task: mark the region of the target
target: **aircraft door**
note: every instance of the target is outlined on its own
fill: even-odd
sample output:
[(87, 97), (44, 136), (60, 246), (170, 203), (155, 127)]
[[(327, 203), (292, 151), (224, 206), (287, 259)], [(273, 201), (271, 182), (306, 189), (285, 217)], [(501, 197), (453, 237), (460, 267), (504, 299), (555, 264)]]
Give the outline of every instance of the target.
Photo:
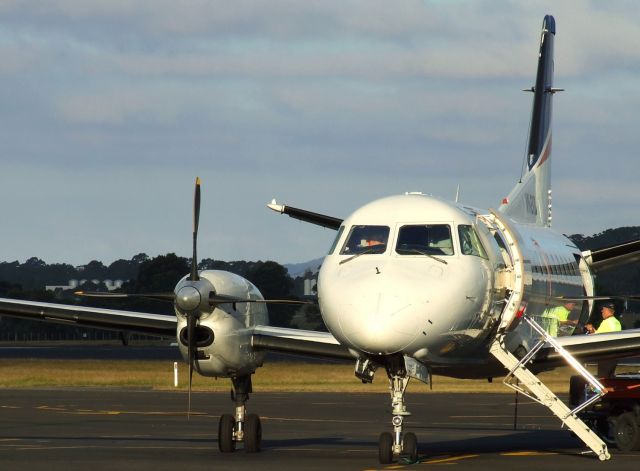
[[(588, 265), (582, 256), (575, 254), (576, 261), (582, 278), (586, 296), (593, 296), (595, 292), (594, 280), (588, 267)], [(579, 325), (583, 325), (587, 323), (594, 308), (594, 300), (591, 299), (584, 302), (584, 307), (580, 316)]]
[(525, 270), (517, 231), (510, 227), (506, 219), (498, 212), (492, 210), (490, 215), (479, 215), (477, 218), (479, 222), (478, 227), (484, 226), (488, 231), (484, 235), (486, 239), (494, 239), (490, 246), (494, 248), (495, 274), (494, 290), (500, 298), (495, 302), (499, 310), (499, 330), (510, 330), (517, 325), (516, 320), (519, 314), (523, 302), (525, 278)]

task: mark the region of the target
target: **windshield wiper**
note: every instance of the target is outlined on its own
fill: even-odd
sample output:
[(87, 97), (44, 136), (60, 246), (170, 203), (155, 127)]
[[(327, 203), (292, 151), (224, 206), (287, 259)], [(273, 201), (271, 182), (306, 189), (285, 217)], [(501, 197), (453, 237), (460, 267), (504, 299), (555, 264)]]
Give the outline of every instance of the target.
[(449, 263), (445, 260), (428, 253), (418, 249), (414, 248), (408, 248), (404, 249), (400, 249), (404, 252), (409, 252), (421, 255), (424, 255), (444, 264), (448, 264)]
[[(352, 260), (360, 256), (365, 254), (376, 253), (383, 253), (386, 249), (386, 245), (384, 244), (378, 244), (380, 245), (373, 246), (369, 248), (340, 261), (339, 264), (343, 264)], [(384, 246), (384, 251), (380, 252), (377, 251)]]

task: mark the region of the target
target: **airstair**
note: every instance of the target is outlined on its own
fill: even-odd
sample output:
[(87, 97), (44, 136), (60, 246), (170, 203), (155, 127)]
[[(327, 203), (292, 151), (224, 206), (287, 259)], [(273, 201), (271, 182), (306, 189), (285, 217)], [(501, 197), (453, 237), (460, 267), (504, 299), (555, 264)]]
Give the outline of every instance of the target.
[[(604, 386), (592, 375), (541, 326), (530, 316), (526, 313), (526, 303), (524, 299), (524, 284), (526, 277), (525, 260), (521, 248), (521, 241), (517, 231), (511, 225), (511, 221), (498, 211), (490, 210), (490, 214), (478, 215), (478, 220), (484, 224), (505, 250), (505, 267), (499, 275), (507, 296), (497, 329), (498, 333), (490, 348), (491, 354), (509, 371), (503, 383), (533, 400), (547, 407), (595, 453), (601, 461), (608, 460), (610, 456), (606, 445), (576, 414), (601, 398), (606, 392)], [(558, 354), (583, 377), (596, 394), (572, 410), (570, 409), (540, 380), (526, 367), (545, 345), (553, 347)], [(539, 339), (523, 358), (519, 359), (511, 353), (506, 343), (506, 333), (512, 330), (512, 325), (519, 318), (519, 322), (528, 324), (531, 329), (532, 339)]]
[[(499, 334), (494, 341), (490, 349), (491, 354), (501, 362), (509, 371), (504, 380), (505, 385), (547, 407), (572, 431), (596, 454), (601, 461), (608, 460), (610, 456), (606, 445), (582, 420), (577, 417), (577, 413), (596, 401), (606, 393), (604, 386), (590, 373), (543, 328), (533, 319), (524, 313), (521, 319), (528, 324), (539, 336), (539, 340), (529, 352), (521, 359), (514, 356), (507, 348), (504, 342), (504, 334)], [(526, 367), (544, 345), (550, 345), (584, 378), (596, 394), (583, 403), (573, 409), (569, 409), (548, 387)]]

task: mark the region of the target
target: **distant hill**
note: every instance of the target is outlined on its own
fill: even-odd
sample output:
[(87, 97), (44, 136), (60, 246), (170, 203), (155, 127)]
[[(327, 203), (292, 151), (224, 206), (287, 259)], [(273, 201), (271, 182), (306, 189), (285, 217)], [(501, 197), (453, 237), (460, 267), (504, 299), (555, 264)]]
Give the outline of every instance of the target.
[(306, 270), (310, 270), (314, 273), (316, 273), (324, 258), (325, 257), (321, 257), (309, 261), (293, 264), (285, 264), (283, 265), (288, 271), (290, 277), (295, 278), (304, 274)]

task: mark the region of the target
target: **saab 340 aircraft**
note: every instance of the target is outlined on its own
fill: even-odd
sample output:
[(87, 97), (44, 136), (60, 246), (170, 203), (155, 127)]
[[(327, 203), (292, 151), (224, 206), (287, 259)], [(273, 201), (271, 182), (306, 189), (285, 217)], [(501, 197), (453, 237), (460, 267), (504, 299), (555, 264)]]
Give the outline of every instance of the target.
[[(592, 252), (582, 252), (571, 240), (551, 229), (550, 183), (552, 99), (560, 89), (553, 87), (553, 52), (556, 27), (553, 16), (543, 18), (536, 81), (532, 88), (533, 104), (525, 173), (497, 210), (480, 209), (416, 192), (379, 199), (359, 208), (345, 220), (272, 202), (269, 208), (298, 219), (338, 231), (320, 270), (317, 285), (319, 307), (329, 333), (269, 327), (267, 302), (250, 281), (229, 272), (197, 269), (196, 244), (200, 206), (200, 181), (196, 180), (192, 271), (177, 283), (174, 292), (116, 296), (145, 296), (173, 301), (176, 317), (154, 314), (5, 299), (0, 299), (0, 315), (176, 337), (181, 353), (189, 365), (189, 392), (193, 368), (203, 376), (231, 378), (235, 413), (220, 416), (218, 442), (220, 452), (233, 452), (240, 441), (248, 453), (260, 451), (262, 430), (259, 416), (245, 413), (253, 373), (263, 364), (267, 350), (354, 360), (357, 380), (372, 382), (377, 369), (385, 372), (390, 384), (391, 431), (382, 431), (379, 440), (379, 462), (388, 463), (401, 454), (415, 461), (418, 453), (416, 434), (403, 430), (403, 418), (409, 414), (403, 397), (411, 377), (428, 383), (433, 375), (484, 379), (507, 375), (506, 383), (546, 405), (602, 460), (610, 458), (606, 445), (576, 416), (577, 408), (571, 411), (533, 375), (568, 362), (602, 395), (602, 385), (582, 367), (583, 363), (640, 354), (640, 330), (594, 335), (576, 335), (576, 327), (585, 324), (597, 299), (611, 299), (594, 293), (593, 272), (640, 258), (640, 240)], [(564, 320), (554, 318), (547, 313), (571, 299), (577, 305)]]

